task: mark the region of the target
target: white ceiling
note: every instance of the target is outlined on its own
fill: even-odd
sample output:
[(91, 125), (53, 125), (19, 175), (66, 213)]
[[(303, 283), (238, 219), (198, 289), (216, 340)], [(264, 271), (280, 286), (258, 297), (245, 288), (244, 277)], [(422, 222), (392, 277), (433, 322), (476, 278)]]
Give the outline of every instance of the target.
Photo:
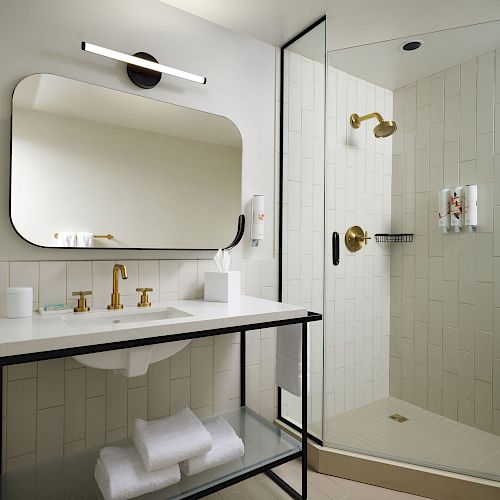
[(248, 34), (271, 44), (281, 46), (321, 16), (327, 14), (328, 18), (327, 46), (329, 50), (369, 43), (491, 20), (500, 19), (500, 0), (300, 0), (159, 0), (237, 32)]
[[(500, 47), (500, 20), (481, 24), (421, 35), (414, 37), (408, 37), (335, 51), (329, 52), (329, 64), (348, 73), (386, 88), (393, 90), (420, 79), (471, 59), (492, 50)], [(413, 39), (417, 39), (425, 42), (419, 49), (413, 52), (404, 52), (399, 49), (402, 44)]]
[(38, 74), (27, 77), (17, 85), (13, 99), (14, 107), (38, 111), (95, 122), (152, 132), (193, 140), (241, 148), (241, 135), (235, 124), (225, 117), (148, 98), (85, 83), (49, 74)]
[(170, 5), (198, 16), (237, 32), (247, 34), (276, 46), (280, 46), (325, 14), (328, 0), (159, 0)]

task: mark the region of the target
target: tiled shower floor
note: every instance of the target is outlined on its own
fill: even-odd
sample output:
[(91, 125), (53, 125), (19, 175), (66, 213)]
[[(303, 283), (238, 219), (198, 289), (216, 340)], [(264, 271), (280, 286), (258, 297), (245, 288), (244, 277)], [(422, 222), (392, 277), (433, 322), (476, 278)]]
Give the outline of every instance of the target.
[[(325, 441), (330, 445), (421, 465), (428, 465), (447, 470), (471, 474), (495, 480), (500, 480), (500, 437), (441, 416), (401, 400), (389, 397), (330, 418), (326, 422), (326, 430)], [(402, 424), (387, 417), (395, 413), (407, 417), (407, 421)]]

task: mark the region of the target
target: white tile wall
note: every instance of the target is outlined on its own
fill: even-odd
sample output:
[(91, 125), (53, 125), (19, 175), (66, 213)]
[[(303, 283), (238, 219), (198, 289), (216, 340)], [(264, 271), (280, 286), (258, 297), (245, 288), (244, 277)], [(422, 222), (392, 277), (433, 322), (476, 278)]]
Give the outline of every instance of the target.
[[(498, 52), (491, 52), (416, 82), (417, 92), (416, 110), (408, 96), (415, 84), (395, 92), (394, 115), (404, 126), (405, 133), (410, 133), (416, 116), (417, 142), (403, 141), (402, 151), (393, 151), (393, 176), (404, 179), (392, 197), (393, 220), (404, 220), (404, 213), (415, 197), (416, 241), (414, 245), (405, 245), (402, 250), (393, 245), (391, 261), (391, 273), (393, 281), (403, 276), (403, 294), (415, 296), (415, 319), (410, 311), (399, 307), (399, 297), (394, 287), (391, 305), (392, 325), (402, 324), (402, 332), (391, 329), (391, 394), (450, 418), (500, 435), (500, 428), (493, 426), (494, 414), (499, 408), (500, 381), (498, 374), (500, 359), (500, 249), (500, 132), (497, 95), (500, 61)], [(477, 182), (479, 186), (479, 224), (477, 233), (442, 234), (437, 227), (437, 192), (440, 188)], [(404, 182), (405, 175), (413, 178), (408, 161), (399, 166), (402, 158), (416, 156), (416, 183)], [(404, 284), (405, 275), (413, 275), (413, 261), (403, 259), (401, 272), (401, 253), (409, 255), (416, 253), (416, 281)], [(410, 344), (400, 348), (399, 337), (414, 343), (415, 367), (414, 372), (406, 366), (411, 350)], [(415, 326), (413, 338), (408, 332), (414, 320)], [(430, 108), (428, 112), (427, 90), (430, 86)], [(429, 184), (425, 183), (429, 164)], [(399, 390), (406, 382), (407, 391)], [(409, 232), (409, 226), (401, 228)]]
[[(283, 275), (283, 301), (304, 306), (317, 312), (323, 312), (324, 254), (324, 99), (324, 65), (295, 53), (287, 52), (285, 68), (290, 68), (286, 74), (288, 93), (284, 95), (285, 107), (289, 111), (284, 133), (289, 146), (284, 152), (284, 168)], [(317, 425), (321, 421), (323, 393), (322, 387), (323, 349), (322, 322), (314, 323), (310, 334), (311, 364), (311, 390), (309, 396), (309, 418)], [(297, 423), (301, 420), (300, 399), (283, 391), (283, 414)]]
[[(326, 211), (328, 215), (326, 231), (325, 322), (325, 416), (330, 417), (387, 396), (389, 392), (389, 318), (390, 288), (402, 290), (405, 281), (402, 274), (403, 255), (393, 255), (394, 263), (390, 261), (389, 246), (376, 243), (373, 238), (362, 251), (352, 255), (343, 244), (346, 229), (352, 225), (360, 225), (371, 234), (390, 232), (391, 218), (391, 190), (402, 193), (402, 156), (396, 156), (396, 174), (392, 178), (392, 139), (375, 140), (372, 132), (373, 122), (364, 123), (357, 131), (350, 127), (349, 118), (352, 113), (365, 114), (376, 110), (385, 116), (392, 116), (393, 106), (392, 92), (333, 68), (328, 67), (327, 124)], [(428, 121), (428, 116), (415, 114), (417, 91), (415, 86), (404, 97), (408, 110), (414, 110), (412, 121)], [(340, 234), (340, 265), (332, 266), (331, 235), (334, 230)], [(415, 313), (414, 300), (403, 303), (396, 292), (393, 305)], [(401, 268), (399, 276), (391, 283), (389, 269), (391, 265)], [(415, 275), (415, 256), (407, 264), (408, 275)], [(418, 179), (419, 185), (425, 186), (428, 181), (423, 177)], [(401, 353), (401, 338), (394, 337), (397, 345)], [(415, 175), (411, 180), (403, 178), (415, 188)], [(405, 351), (405, 357), (413, 359), (413, 352)], [(421, 99), (426, 90), (420, 89)], [(407, 140), (415, 141), (415, 134)]]
[[(146, 376), (128, 379), (108, 371), (86, 368), (69, 358), (10, 366), (5, 369), (4, 413), (6, 422), (3, 444), (5, 456), (4, 469), (11, 470), (22, 465), (71, 454), (92, 446), (121, 439), (130, 434), (133, 418), (140, 417), (152, 419), (167, 415), (189, 405), (200, 415), (226, 411), (239, 406), (239, 335), (196, 340), (174, 357), (151, 365)], [(0, 291), (11, 285), (34, 286), (34, 307), (48, 303), (66, 303), (73, 306), (72, 291), (87, 289), (93, 291), (92, 303), (97, 307), (104, 307), (110, 300), (113, 261), (73, 261), (69, 262), (22, 262), (0, 263)], [(212, 267), (212, 261), (144, 261), (123, 261), (127, 266), (129, 278), (120, 285), (123, 304), (135, 304), (137, 300), (137, 285), (153, 287), (152, 301), (203, 297), (203, 273)], [(267, 418), (272, 419), (276, 416), (276, 392), (274, 382), (275, 331), (270, 329), (248, 333), (247, 343), (247, 390), (248, 404)], [(274, 260), (265, 261), (233, 260), (233, 268), (242, 272), (242, 292), (276, 301), (277, 266)]]

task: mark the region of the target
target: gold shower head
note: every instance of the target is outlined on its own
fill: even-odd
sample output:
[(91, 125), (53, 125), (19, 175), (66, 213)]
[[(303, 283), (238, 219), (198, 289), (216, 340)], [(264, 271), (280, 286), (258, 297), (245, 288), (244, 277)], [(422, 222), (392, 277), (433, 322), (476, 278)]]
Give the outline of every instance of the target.
[(358, 129), (360, 126), (362, 121), (368, 120), (372, 118), (376, 118), (379, 123), (373, 130), (374, 134), (376, 138), (383, 138), (388, 137), (395, 133), (397, 129), (397, 125), (395, 121), (387, 120), (389, 121), (384, 120), (382, 116), (379, 113), (375, 112), (370, 114), (362, 116), (361, 117), (355, 113), (350, 116), (350, 123), (353, 128)]

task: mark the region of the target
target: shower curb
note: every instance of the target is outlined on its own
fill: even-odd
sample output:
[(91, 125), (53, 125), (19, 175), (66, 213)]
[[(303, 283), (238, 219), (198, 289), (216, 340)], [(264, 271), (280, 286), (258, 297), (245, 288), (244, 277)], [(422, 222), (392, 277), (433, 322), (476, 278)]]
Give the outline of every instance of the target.
[[(418, 495), (437, 500), (498, 500), (500, 496), (500, 482), (413, 465), (322, 446), (309, 440), (308, 447), (308, 464), (315, 471), (321, 473), (411, 494)], [(273, 422), (277, 427), (298, 438), (301, 434), (278, 419)]]

